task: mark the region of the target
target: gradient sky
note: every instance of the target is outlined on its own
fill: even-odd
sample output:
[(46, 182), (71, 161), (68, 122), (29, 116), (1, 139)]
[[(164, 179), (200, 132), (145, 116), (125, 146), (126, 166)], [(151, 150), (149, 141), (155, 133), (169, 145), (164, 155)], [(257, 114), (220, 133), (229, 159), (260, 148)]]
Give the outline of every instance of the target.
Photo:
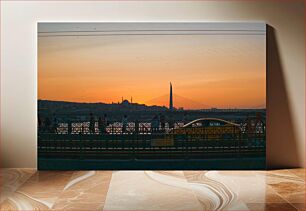
[(128, 99), (132, 96), (133, 102), (162, 105), (168, 106), (169, 96), (169, 81), (173, 83), (174, 99), (174, 106), (188, 109), (209, 108), (213, 107), (224, 108), (262, 108), (266, 106), (266, 72), (265, 35), (223, 35), (156, 35), (96, 36), (38, 37), (38, 98), (42, 99), (81, 102), (103, 102), (108, 103), (121, 101), (121, 97)]

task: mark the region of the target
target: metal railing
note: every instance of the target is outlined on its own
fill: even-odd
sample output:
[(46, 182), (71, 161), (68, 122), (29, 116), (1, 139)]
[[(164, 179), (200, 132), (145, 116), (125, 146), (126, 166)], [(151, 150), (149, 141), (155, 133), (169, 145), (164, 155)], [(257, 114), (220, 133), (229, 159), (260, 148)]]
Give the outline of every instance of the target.
[[(41, 134), (47, 133), (49, 134), (53, 133), (54, 134), (96, 134), (136, 134), (134, 133), (141, 134), (149, 134), (161, 132), (167, 132), (171, 129), (167, 123), (163, 126), (161, 125), (157, 127), (151, 127), (151, 123), (144, 122), (140, 123), (130, 122), (125, 125), (119, 122), (115, 122), (111, 123), (106, 126), (99, 126), (98, 122), (91, 123), (89, 122), (76, 122), (72, 123), (60, 122), (62, 123), (57, 123), (53, 125), (38, 127), (38, 133)], [(185, 124), (181, 122), (174, 123), (174, 128), (178, 128), (181, 127)]]
[(75, 157), (75, 156), (107, 158), (116, 158), (128, 156), (134, 158), (139, 156), (148, 158), (161, 156), (167, 158), (175, 156), (179, 157), (183, 155), (188, 157), (203, 156), (214, 154), (224, 155), (229, 153), (237, 155), (248, 153), (262, 155), (265, 151), (265, 128), (259, 129), (251, 129), (246, 124), (244, 129), (233, 126), (219, 127), (213, 130), (204, 129), (202, 130), (189, 130), (184, 132), (180, 131), (182, 123), (176, 123), (172, 129), (167, 123), (164, 127), (151, 127), (151, 123), (139, 123), (138, 126), (134, 123), (128, 123), (125, 127), (120, 123), (114, 123), (102, 128), (96, 123), (92, 127), (88, 121), (83, 123), (72, 123), (70, 130), (67, 123), (60, 123), (58, 127), (40, 128), (38, 135), (38, 150), (39, 156)]

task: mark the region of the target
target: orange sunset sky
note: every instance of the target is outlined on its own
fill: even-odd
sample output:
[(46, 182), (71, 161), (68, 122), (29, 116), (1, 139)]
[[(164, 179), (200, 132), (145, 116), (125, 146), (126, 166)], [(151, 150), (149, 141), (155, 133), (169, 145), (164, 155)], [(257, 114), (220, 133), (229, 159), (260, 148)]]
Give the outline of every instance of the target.
[(173, 83), (174, 101), (174, 106), (189, 109), (209, 108), (213, 107), (222, 108), (266, 108), (266, 70), (265, 35), (219, 35), (191, 35), (187, 36), (181, 35), (159, 35), (95, 36), (62, 36), (38, 37), (38, 98), (42, 99), (78, 102), (100, 102), (109, 103), (121, 101), (121, 97), (128, 99), (132, 96), (133, 102), (168, 106), (169, 96), (169, 81)]

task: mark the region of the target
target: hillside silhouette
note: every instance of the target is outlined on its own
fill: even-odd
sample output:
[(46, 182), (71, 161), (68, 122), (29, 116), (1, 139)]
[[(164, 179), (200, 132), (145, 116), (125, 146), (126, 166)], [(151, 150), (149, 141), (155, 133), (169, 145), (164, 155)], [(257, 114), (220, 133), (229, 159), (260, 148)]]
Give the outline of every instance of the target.
[[(173, 97), (174, 107), (176, 108), (193, 109), (191, 110), (200, 109), (207, 109), (211, 108), (211, 106), (200, 103), (190, 99), (176, 94), (174, 94)], [(146, 105), (151, 105), (149, 106), (156, 105), (169, 107), (169, 94), (167, 94), (157, 97), (145, 102)]]

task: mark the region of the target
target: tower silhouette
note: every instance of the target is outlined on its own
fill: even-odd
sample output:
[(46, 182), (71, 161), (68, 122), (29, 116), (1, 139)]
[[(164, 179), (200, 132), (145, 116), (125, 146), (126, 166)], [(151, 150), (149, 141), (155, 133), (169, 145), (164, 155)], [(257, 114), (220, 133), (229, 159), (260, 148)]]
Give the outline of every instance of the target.
[(170, 83), (170, 93), (169, 106), (169, 110), (173, 110), (173, 99), (172, 86), (171, 81)]

